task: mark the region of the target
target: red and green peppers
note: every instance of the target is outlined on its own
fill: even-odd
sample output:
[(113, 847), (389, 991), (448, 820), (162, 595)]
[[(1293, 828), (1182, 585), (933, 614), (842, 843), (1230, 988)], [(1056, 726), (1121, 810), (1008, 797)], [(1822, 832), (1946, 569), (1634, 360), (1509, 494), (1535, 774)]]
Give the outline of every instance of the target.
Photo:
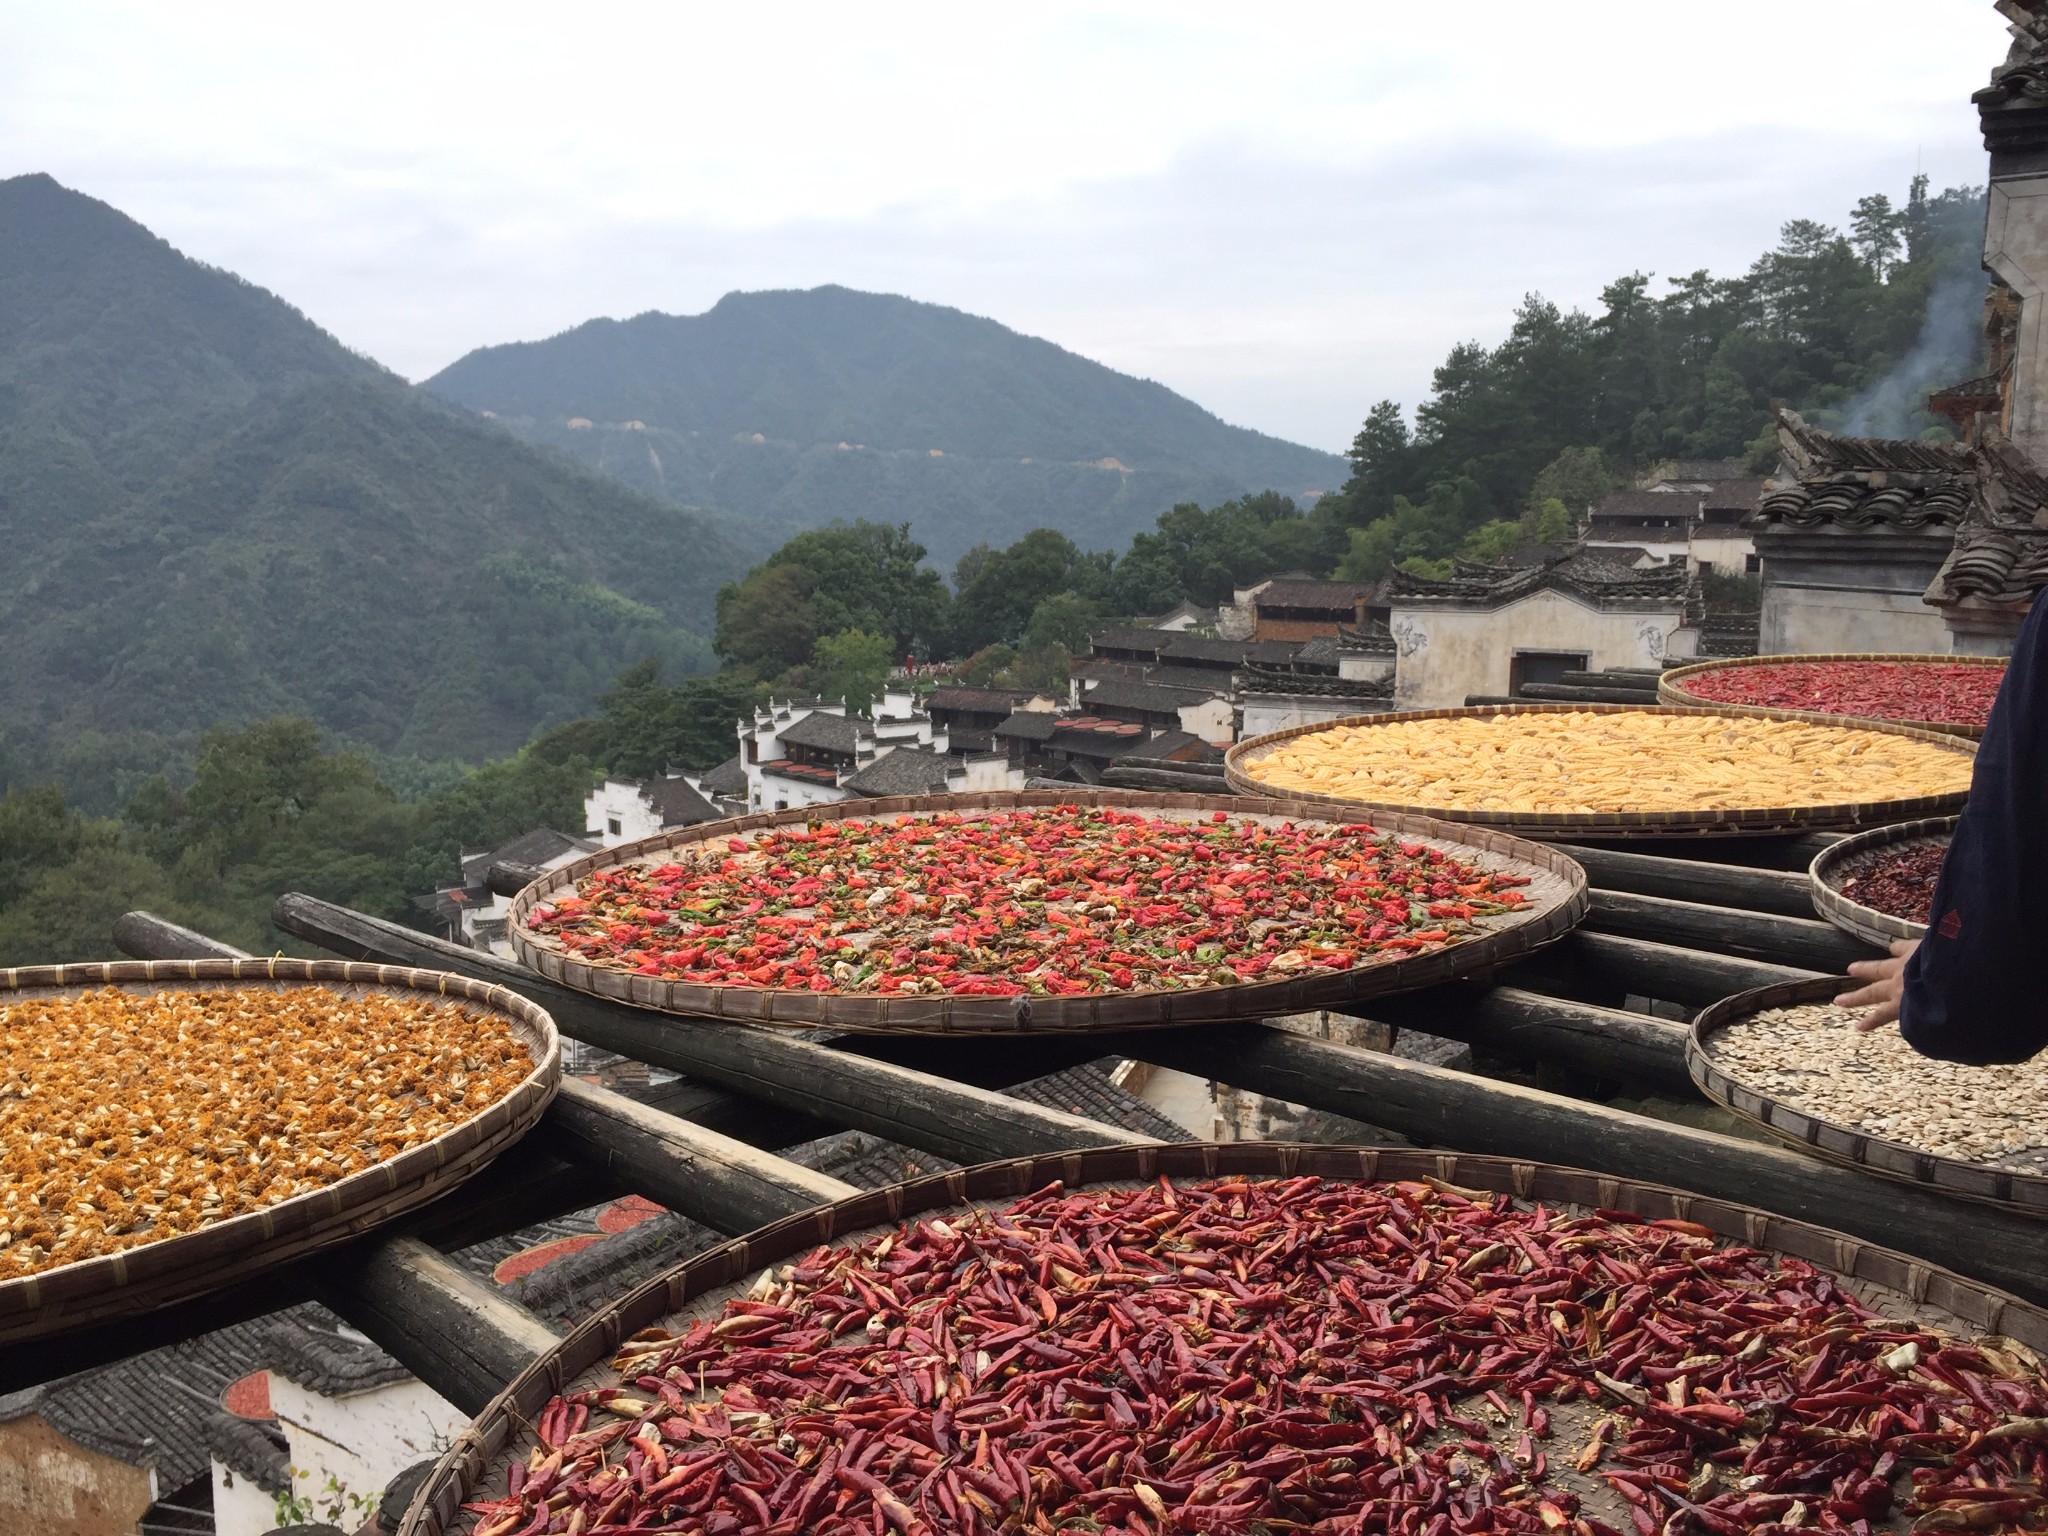
[(1481, 931), (1477, 920), (1525, 908), (1526, 877), (1483, 868), (1424, 843), (1383, 834), (1369, 825), (1275, 822), (1217, 812), (1203, 820), (1174, 820), (1113, 808), (1063, 806), (1003, 812), (815, 822), (677, 851), (670, 861), (601, 870), (532, 914), (529, 928), (585, 960), (685, 982), (884, 995), (1049, 996), (1203, 987), (1353, 968), (1374, 959), (1456, 943)]

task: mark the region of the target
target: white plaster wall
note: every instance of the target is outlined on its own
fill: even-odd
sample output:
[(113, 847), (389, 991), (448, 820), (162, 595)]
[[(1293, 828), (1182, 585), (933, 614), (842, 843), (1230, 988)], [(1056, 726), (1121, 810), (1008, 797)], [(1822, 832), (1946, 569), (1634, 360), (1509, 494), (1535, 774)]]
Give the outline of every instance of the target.
[(1352, 681), (1382, 681), (1395, 671), (1396, 656), (1373, 653), (1343, 652), (1338, 657), (1338, 674), (1340, 679)]
[(1703, 562), (1711, 564), (1717, 574), (1741, 574), (1745, 571), (1748, 558), (1757, 551), (1753, 536), (1745, 532), (1731, 529), (1725, 535), (1711, 534), (1696, 529), (1690, 549), (1690, 556), (1695, 570)]
[(965, 775), (957, 781), (948, 775), (948, 792), (977, 793), (1001, 790), (1021, 790), (1027, 776), (1021, 766), (1012, 765), (1007, 758), (990, 756), (966, 759), (964, 763)]
[[(331, 1399), (271, 1372), (271, 1402), (289, 1443), (289, 1458), (300, 1496), (319, 1499), (331, 1474), (346, 1491), (366, 1495), (374, 1502), (397, 1473), (421, 1460), (441, 1454), (467, 1423), (469, 1417), (418, 1381), (410, 1378), (369, 1391)], [(344, 1518), (344, 1528), (354, 1528), (355, 1521)]]
[[(461, 914), (461, 929), (463, 940), (469, 947), (485, 951), (509, 960), (515, 958), (512, 946), (502, 937), (494, 939), (487, 944), (478, 939), (478, 925), (495, 921), (501, 922), (508, 916), (513, 897), (489, 892), (488, 899), (483, 903), (465, 908)], [(538, 866), (545, 872), (557, 869), (584, 856), (580, 851), (571, 850)], [(626, 838), (606, 841), (605, 846), (615, 846)]]
[[(586, 798), (586, 829), (598, 836), (607, 849), (660, 833), (659, 816), (643, 797), (637, 783), (607, 779)], [(615, 834), (610, 831), (610, 823), (614, 818), (619, 822), (620, 830)]]
[(833, 803), (850, 798), (850, 793), (831, 784), (809, 782), (777, 775), (756, 773), (749, 776), (750, 791), (754, 792), (748, 807), (750, 812), (772, 811), (780, 807), (790, 809)]
[(1509, 691), (1511, 659), (1517, 650), (1587, 652), (1589, 669), (1655, 665), (1662, 657), (1668, 636), (1679, 627), (1681, 616), (1675, 604), (1663, 613), (1641, 610), (1602, 612), (1560, 592), (1544, 590), (1495, 610), (1394, 608), (1390, 624), (1398, 645), (1395, 703), (1401, 709), (1461, 708), (1468, 694), (1504, 695)]
[(1212, 744), (1234, 741), (1235, 710), (1227, 698), (1213, 698), (1197, 704), (1180, 707), (1177, 711), (1182, 729)]
[(1760, 634), (1760, 651), (1764, 654), (1804, 654), (1871, 651), (1890, 652), (1951, 653), (1951, 634), (1938, 611), (1924, 603), (1918, 594), (1828, 590), (1788, 586), (1766, 587)]
[(275, 1498), (245, 1476), (235, 1472), (216, 1459), (211, 1462), (215, 1536), (262, 1536), (278, 1527)]
[(1366, 702), (1357, 700), (1331, 701), (1327, 705), (1307, 703), (1278, 696), (1248, 695), (1242, 707), (1244, 738), (1248, 740), (1261, 735), (1298, 726), (1319, 723), (1371, 711)]

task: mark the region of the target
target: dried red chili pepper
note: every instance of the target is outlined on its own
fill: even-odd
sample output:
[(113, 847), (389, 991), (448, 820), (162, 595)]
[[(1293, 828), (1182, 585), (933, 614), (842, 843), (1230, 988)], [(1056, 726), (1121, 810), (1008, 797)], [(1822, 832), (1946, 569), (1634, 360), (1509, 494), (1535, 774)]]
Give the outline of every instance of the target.
[(1934, 889), (1948, 850), (1946, 840), (1911, 843), (1869, 850), (1844, 861), (1834, 873), (1832, 884), (1841, 895), (1863, 906), (1905, 920), (1924, 924), (1930, 921)]
[[(999, 1211), (917, 1221), (858, 1246), (818, 1249), (680, 1335), (641, 1334), (614, 1361), (632, 1391), (599, 1388), (549, 1406), (544, 1424), (590, 1406), (630, 1424), (632, 1439), (533, 1450), (525, 1480), (476, 1505), (475, 1536), (510, 1536), (532, 1522), (716, 1536), (989, 1533), (1389, 1533), (1562, 1531), (1611, 1536), (1550, 1469), (1545, 1405), (1602, 1395), (1611, 1405), (1583, 1448), (1562, 1448), (1560, 1464), (1599, 1471), (1645, 1531), (1864, 1530), (1895, 1505), (1924, 1529), (2032, 1529), (2048, 1509), (2048, 1398), (2037, 1363), (2009, 1341), (1965, 1343), (1874, 1315), (1813, 1267), (1615, 1213), (1577, 1217), (1417, 1184), (1363, 1186), (1302, 1179), (1072, 1192), (1055, 1185)], [(644, 1448), (655, 1435), (686, 1475), (656, 1494), (622, 1471), (616, 1445)]]
[(1986, 722), (2005, 672), (2004, 666), (1930, 662), (1823, 661), (1746, 664), (1716, 668), (1682, 680), (1684, 692), (1713, 702), (1810, 711), (1888, 720), (1983, 726)]

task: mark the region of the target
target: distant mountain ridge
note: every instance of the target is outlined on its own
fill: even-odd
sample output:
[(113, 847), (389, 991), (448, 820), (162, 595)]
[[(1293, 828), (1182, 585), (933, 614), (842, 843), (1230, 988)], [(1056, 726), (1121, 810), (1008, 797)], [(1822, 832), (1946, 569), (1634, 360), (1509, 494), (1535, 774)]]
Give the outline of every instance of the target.
[(480, 348), (424, 382), (423, 388), (495, 417), (520, 436), (562, 450), (636, 487), (683, 502), (717, 505), (767, 539), (844, 516), (909, 523), (943, 570), (973, 543), (1006, 544), (1035, 526), (1056, 527), (1087, 547), (1119, 548), (1170, 505), (1272, 489), (1305, 498), (1340, 485), (1349, 471), (1344, 459), (1228, 424), (1160, 384), (1133, 378), (982, 317), (910, 299), (833, 287), (729, 294), (700, 316), (647, 313), (629, 320), (593, 320), (547, 340)]
[(0, 182), (0, 656), (0, 784), (57, 775), (85, 802), (104, 809), (141, 778), (181, 759), (203, 729), (283, 712), (304, 712), (343, 737), (390, 752), (472, 760), (516, 749), (537, 727), (583, 714), (620, 668), (657, 650), (684, 664), (707, 662), (713, 593), (759, 555), (714, 515), (641, 495), (429, 397), (341, 344), (268, 291), (186, 258), (124, 214), (40, 175)]

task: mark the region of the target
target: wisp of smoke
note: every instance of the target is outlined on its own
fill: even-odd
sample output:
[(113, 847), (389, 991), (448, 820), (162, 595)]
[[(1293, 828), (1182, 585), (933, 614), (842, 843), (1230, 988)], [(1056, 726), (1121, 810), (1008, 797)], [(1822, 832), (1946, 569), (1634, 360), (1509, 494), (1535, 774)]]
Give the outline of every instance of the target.
[(1926, 398), (1934, 389), (1961, 381), (1963, 373), (1974, 366), (1980, 344), (1980, 329), (1986, 279), (1980, 271), (1958, 268), (1941, 275), (1932, 286), (1921, 329), (1907, 354), (1885, 375), (1844, 407), (1844, 433), (1865, 437), (1917, 437), (1926, 423)]

